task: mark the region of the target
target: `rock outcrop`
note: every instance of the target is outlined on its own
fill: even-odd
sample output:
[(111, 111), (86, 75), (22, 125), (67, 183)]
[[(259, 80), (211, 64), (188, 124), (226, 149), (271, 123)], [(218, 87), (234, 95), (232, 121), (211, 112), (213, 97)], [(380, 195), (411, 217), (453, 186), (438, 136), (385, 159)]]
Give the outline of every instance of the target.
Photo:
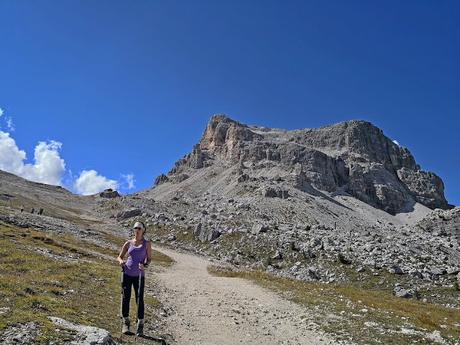
[(315, 129), (306, 129), (289, 131), (244, 125), (223, 115), (215, 115), (210, 120), (199, 143), (195, 145), (191, 153), (179, 160), (167, 175), (158, 176), (155, 185), (170, 181), (174, 183), (180, 182), (187, 178), (189, 169), (200, 169), (211, 166), (218, 162), (228, 167), (239, 166), (240, 173), (237, 177), (241, 183), (249, 181), (251, 176), (243, 173), (245, 165), (252, 167), (253, 174), (261, 175), (260, 171), (266, 168), (275, 166), (291, 177), (292, 185), (302, 190), (316, 189), (321, 191), (347, 193), (362, 201), (391, 214), (408, 212), (416, 201), (430, 208), (448, 209), (449, 205), (444, 196), (444, 186), (442, 180), (433, 173), (422, 171), (409, 150), (398, 145), (383, 134), (382, 130), (368, 122), (355, 120)]
[(100, 193), (99, 194), (100, 197), (105, 198), (110, 198), (108, 199), (120, 197), (120, 194), (115, 190), (108, 188), (110, 189), (106, 189)]
[(97, 327), (87, 326), (75, 324), (61, 318), (55, 317), (48, 317), (56, 326), (71, 330), (76, 332), (75, 339), (69, 344), (74, 345), (117, 345), (117, 344), (109, 333), (109, 332), (103, 329)]
[(116, 216), (116, 218), (120, 220), (124, 220), (138, 216), (142, 214), (142, 210), (137, 208), (132, 208), (130, 209), (124, 210), (119, 212)]

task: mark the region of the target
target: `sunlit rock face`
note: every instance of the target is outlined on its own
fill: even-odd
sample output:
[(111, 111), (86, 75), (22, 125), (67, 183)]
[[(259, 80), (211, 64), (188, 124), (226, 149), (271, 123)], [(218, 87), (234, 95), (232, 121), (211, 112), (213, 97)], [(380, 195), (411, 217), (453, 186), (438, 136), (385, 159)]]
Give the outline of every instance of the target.
[[(188, 169), (200, 169), (211, 166), (217, 163), (229, 167), (239, 166), (241, 174), (244, 167), (251, 167), (253, 173), (260, 176), (276, 166), (280, 175), (285, 175), (285, 179), (291, 181), (293, 186), (302, 190), (313, 188), (321, 191), (345, 193), (391, 214), (408, 211), (416, 201), (430, 208), (448, 209), (449, 206), (444, 196), (444, 186), (442, 180), (433, 173), (422, 171), (409, 150), (396, 144), (383, 134), (382, 130), (368, 122), (354, 120), (314, 129), (286, 130), (244, 125), (224, 115), (214, 115), (210, 119), (202, 136), (191, 152), (176, 162), (170, 172), (156, 180), (157, 184), (167, 181), (176, 182), (184, 181), (189, 176)], [(247, 178), (241, 175), (236, 177), (243, 181)]]

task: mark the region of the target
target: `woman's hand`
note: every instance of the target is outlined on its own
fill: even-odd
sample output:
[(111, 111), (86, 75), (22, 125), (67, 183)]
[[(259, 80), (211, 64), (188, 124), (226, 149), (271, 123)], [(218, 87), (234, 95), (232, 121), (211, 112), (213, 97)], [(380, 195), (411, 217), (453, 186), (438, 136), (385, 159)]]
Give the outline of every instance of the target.
[(118, 262), (121, 267), (123, 267), (125, 264), (125, 262), (120, 258), (118, 258)]
[(139, 270), (144, 271), (146, 267), (146, 265), (145, 267), (143, 263), (139, 263)]

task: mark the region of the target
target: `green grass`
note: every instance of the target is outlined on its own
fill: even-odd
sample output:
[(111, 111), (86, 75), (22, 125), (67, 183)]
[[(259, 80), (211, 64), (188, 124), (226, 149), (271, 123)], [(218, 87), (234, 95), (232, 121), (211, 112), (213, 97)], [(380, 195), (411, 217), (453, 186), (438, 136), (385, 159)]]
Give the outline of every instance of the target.
[[(98, 246), (90, 242), (69, 236), (55, 235), (34, 230), (0, 225), (0, 307), (6, 307), (10, 310), (0, 318), (0, 331), (13, 324), (31, 321), (39, 323), (41, 335), (35, 341), (45, 344), (51, 339), (61, 339), (63, 332), (56, 332), (56, 326), (48, 320), (47, 316), (57, 316), (76, 323), (104, 328), (114, 336), (119, 335), (120, 324), (119, 313), (121, 292), (120, 287), (120, 269), (116, 262), (117, 251)], [(160, 307), (159, 301), (145, 294), (146, 320), (156, 317), (156, 309)], [(172, 260), (162, 254), (154, 251), (153, 266), (159, 265), (166, 266), (171, 264)], [(52, 257), (36, 252), (31, 248), (38, 248), (55, 257)], [(135, 315), (134, 297), (131, 304), (131, 315)], [(71, 254), (76, 260), (65, 260)], [(123, 239), (119, 238), (117, 242), (123, 243)]]
[[(408, 344), (413, 343), (424, 344), (429, 342), (419, 335), (400, 334), (401, 327), (429, 331), (427, 332), (438, 331), (448, 340), (460, 339), (460, 310), (447, 308), (442, 306), (394, 297), (389, 290), (383, 290), (364, 288), (354, 284), (343, 285), (335, 284), (305, 283), (297, 280), (275, 277), (265, 272), (259, 271), (228, 271), (211, 265), (208, 270), (212, 275), (248, 279), (266, 288), (270, 289), (299, 304), (303, 305), (315, 315), (317, 320), (323, 320), (322, 325), (323, 330), (334, 334), (340, 339), (351, 339), (360, 344)], [(376, 322), (379, 326), (375, 328), (366, 327), (365, 322)], [(337, 318), (330, 318), (331, 314), (337, 315)], [(366, 312), (360, 311), (364, 309), (368, 310)]]

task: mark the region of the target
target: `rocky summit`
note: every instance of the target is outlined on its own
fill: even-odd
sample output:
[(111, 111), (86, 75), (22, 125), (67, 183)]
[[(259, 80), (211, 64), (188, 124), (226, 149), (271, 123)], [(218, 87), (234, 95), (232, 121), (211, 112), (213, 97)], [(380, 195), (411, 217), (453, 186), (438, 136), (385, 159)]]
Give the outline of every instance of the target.
[[(168, 181), (181, 182), (194, 170), (219, 164), (228, 167), (239, 167), (239, 181), (243, 182), (260, 177), (270, 178), (270, 172), (277, 169), (276, 180), (283, 181), (295, 188), (304, 191), (315, 189), (328, 192), (348, 194), (370, 205), (392, 214), (410, 211), (416, 202), (431, 208), (447, 209), (449, 206), (444, 196), (444, 186), (442, 181), (435, 173), (422, 171), (409, 150), (395, 143), (383, 134), (382, 130), (365, 121), (349, 121), (317, 129), (283, 130), (244, 125), (223, 115), (215, 115), (210, 120), (202, 137), (191, 153), (178, 161), (170, 172), (157, 178), (156, 185)], [(244, 170), (251, 167), (251, 175)]]

